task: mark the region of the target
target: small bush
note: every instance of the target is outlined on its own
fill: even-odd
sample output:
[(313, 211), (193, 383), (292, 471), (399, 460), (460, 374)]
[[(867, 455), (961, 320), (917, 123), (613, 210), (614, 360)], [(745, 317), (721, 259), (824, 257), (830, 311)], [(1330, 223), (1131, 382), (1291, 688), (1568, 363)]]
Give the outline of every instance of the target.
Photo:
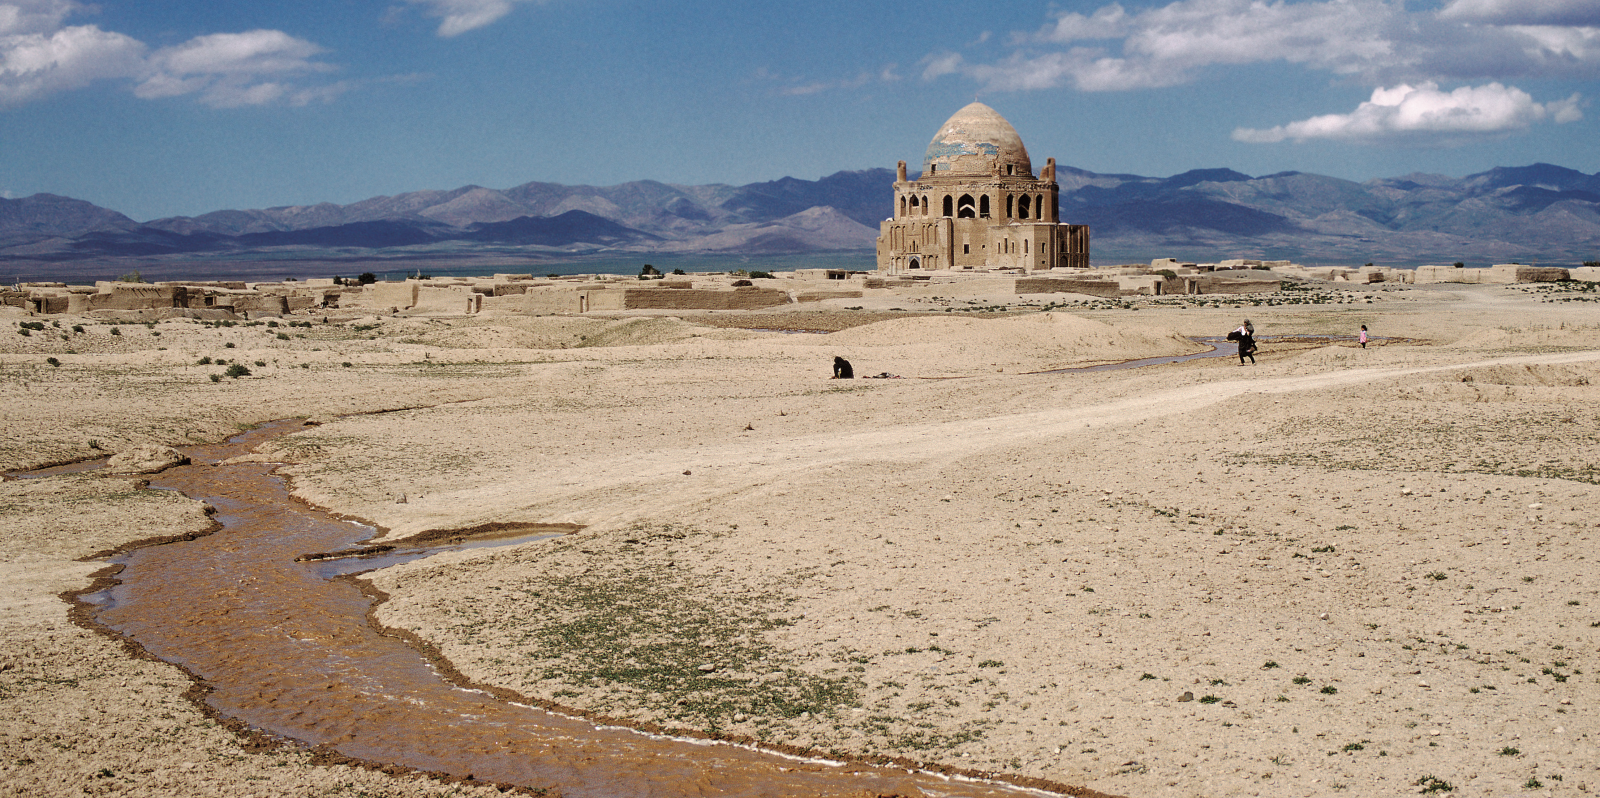
[(1454, 790), (1454, 786), (1429, 774), (1418, 779), (1414, 784), (1422, 788), (1420, 791), (1425, 794), (1439, 792), (1450, 792)]
[(85, 331), (83, 325), (75, 325), (71, 328), (73, 333), (82, 333)]
[(235, 348), (236, 344), (233, 342), (227, 342), (224, 344), (225, 348)]
[(250, 369), (244, 365), (239, 363), (234, 363), (228, 367), (225, 373), (227, 377), (238, 379), (237, 378), (251, 375)]
[(343, 368), (350, 368), (354, 365), (350, 362), (346, 361), (341, 364)]
[(212, 358), (208, 356), (204, 356), (197, 361), (197, 365), (208, 365), (212, 363)]
[(290, 336), (287, 334), (282, 332), (278, 332), (275, 336), (277, 340), (281, 340), (286, 341), (290, 340)]
[(119, 327), (112, 327), (109, 331), (110, 335), (117, 336), (121, 336), (121, 331)]
[(52, 356), (52, 357), (47, 358), (46, 362), (50, 365), (54, 367), (58, 367), (61, 365), (61, 361), (57, 358)]
[(217, 374), (210, 374), (210, 379), (213, 383), (217, 383), (221, 381), (223, 375)]

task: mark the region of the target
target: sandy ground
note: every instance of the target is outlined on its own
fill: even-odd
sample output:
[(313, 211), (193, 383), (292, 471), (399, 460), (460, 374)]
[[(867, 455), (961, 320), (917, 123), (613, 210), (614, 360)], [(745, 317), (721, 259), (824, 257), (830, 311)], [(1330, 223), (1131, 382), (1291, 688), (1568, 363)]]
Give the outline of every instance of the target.
[[(1600, 491), (1600, 312), (1581, 296), (1528, 287), (1319, 288), (1270, 297), (1100, 301), (987, 295), (970, 285), (913, 296), (886, 292), (782, 313), (630, 318), (335, 318), (306, 327), (111, 324), (77, 318), (22, 337), (16, 316), (0, 317), (0, 396), (6, 403), (0, 465), (15, 470), (153, 442), (204, 441), (270, 418), (304, 414), (329, 422), (269, 445), (305, 500), (379, 524), (393, 536), (496, 522), (573, 522), (585, 529), (560, 540), (439, 556), (372, 575), (391, 597), (378, 616), (434, 642), (467, 678), (598, 715), (745, 736), (856, 756), (894, 756), (1057, 781), (1124, 795), (1581, 795), (1600, 789), (1600, 594)], [(188, 677), (72, 624), (59, 593), (83, 587), (101, 563), (79, 559), (135, 540), (204, 530), (209, 522), (195, 502), (133, 490), (131, 480), (80, 476), (0, 483), (5, 619), (0, 628), (0, 794), (463, 794), (482, 789), (320, 763), (296, 748), (251, 749), (184, 698)], [(1119, 372), (1034, 372), (1196, 350), (1183, 336), (1223, 334), (1247, 314), (1265, 340), (1254, 367), (1221, 357)], [(832, 356), (900, 379), (827, 380)], [(212, 381), (217, 358), (248, 365), (252, 375)], [(833, 330), (829, 335), (750, 331), (737, 326)], [(1363, 351), (1352, 340), (1360, 323), (1380, 339)]]

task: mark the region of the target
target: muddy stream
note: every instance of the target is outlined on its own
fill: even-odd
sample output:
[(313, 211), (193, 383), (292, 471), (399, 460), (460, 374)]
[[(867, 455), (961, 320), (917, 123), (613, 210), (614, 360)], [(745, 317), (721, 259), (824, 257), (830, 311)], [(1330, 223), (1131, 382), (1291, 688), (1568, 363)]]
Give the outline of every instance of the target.
[(562, 715), (451, 684), (408, 641), (382, 633), (368, 619), (373, 602), (355, 579), (335, 577), (340, 570), (365, 570), (393, 560), (352, 565), (350, 560), (295, 561), (301, 555), (356, 547), (373, 529), (313, 509), (292, 498), (271, 464), (215, 464), (300, 427), (298, 422), (277, 422), (216, 445), (187, 448), (193, 464), (170, 469), (150, 479), (153, 488), (176, 490), (215, 507), (221, 530), (198, 539), (140, 548), (114, 559), (124, 566), (112, 588), (84, 596), (99, 623), (131, 639), (155, 656), (183, 667), (209, 687), (204, 699), (218, 714), (270, 734), (316, 746), (377, 765), (395, 765), (489, 782), (550, 789), (570, 798), (713, 795), (764, 796), (1010, 796), (1049, 793), (961, 776), (789, 755), (725, 742), (666, 737)]

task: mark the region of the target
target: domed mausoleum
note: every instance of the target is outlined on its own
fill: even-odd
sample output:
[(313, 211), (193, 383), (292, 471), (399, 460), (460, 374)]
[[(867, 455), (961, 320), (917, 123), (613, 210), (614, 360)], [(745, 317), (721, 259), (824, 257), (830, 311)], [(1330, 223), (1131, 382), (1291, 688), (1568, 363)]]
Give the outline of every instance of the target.
[(1044, 169), (1036, 178), (1026, 149), (1012, 125), (990, 107), (976, 101), (957, 112), (936, 133), (924, 154), (922, 174), (915, 180), (908, 180), (906, 162), (900, 160), (894, 190), (894, 216), (881, 222), (877, 248), (877, 269), (885, 274), (940, 270), (1088, 268), (1089, 264), (1089, 227), (1060, 223), (1054, 158), (1047, 159)]

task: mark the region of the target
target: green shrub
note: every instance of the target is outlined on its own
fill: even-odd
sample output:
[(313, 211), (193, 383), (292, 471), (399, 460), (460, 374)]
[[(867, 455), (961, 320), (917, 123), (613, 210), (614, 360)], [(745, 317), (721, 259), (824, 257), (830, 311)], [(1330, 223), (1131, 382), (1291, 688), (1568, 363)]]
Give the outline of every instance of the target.
[(227, 377), (238, 379), (237, 378), (251, 375), (250, 369), (244, 365), (239, 363), (234, 363), (228, 367), (225, 373)]

